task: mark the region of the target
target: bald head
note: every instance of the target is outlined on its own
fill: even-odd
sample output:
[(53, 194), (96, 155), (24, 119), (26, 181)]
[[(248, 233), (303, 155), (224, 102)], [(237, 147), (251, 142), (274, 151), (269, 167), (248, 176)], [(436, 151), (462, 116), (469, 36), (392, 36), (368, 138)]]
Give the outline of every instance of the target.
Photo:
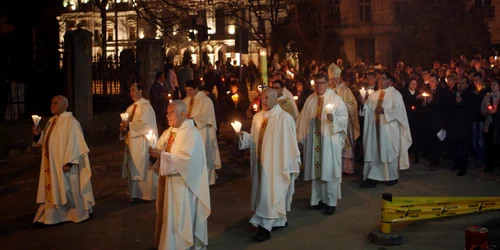
[(68, 103), (69, 103), (67, 98), (61, 95), (58, 95), (52, 98), (51, 106), (51, 110), (52, 114), (57, 115), (59, 115), (66, 111), (68, 107)]
[(267, 88), (262, 92), (261, 96), (261, 100), (262, 106), (264, 110), (271, 110), (276, 105), (277, 101), (277, 91), (271, 88)]
[(181, 100), (174, 100), (168, 105), (170, 106), (174, 106), (175, 110), (179, 113), (183, 113), (181, 112), (187, 113), (188, 109), (187, 105)]

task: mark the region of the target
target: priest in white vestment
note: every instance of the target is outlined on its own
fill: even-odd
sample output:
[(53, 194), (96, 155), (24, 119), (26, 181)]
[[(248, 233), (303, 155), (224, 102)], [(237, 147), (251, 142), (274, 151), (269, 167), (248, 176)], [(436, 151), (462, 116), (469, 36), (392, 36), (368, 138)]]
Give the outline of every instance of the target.
[(217, 130), (217, 123), (213, 103), (210, 98), (205, 95), (203, 91), (199, 91), (198, 87), (202, 86), (201, 85), (200, 81), (196, 79), (187, 82), (185, 88), (187, 96), (183, 101), (188, 107), (187, 117), (193, 119), (195, 124), (202, 136), (205, 149), (208, 171), (208, 175), (210, 186), (216, 183), (216, 174), (215, 170), (221, 168), (221, 162), (216, 132)]
[(159, 139), (155, 149), (148, 149), (152, 157), (158, 159), (153, 167), (160, 175), (156, 205), (157, 214), (155, 240), (159, 250), (196, 249), (205, 249), (208, 244), (207, 219), (211, 212), (208, 179), (207, 166), (202, 138), (192, 119), (187, 119), (187, 105), (180, 100), (175, 100), (167, 107), (167, 118), (171, 127), (165, 131)]
[(386, 185), (393, 185), (397, 183), (399, 178), (399, 170), (409, 169), (408, 149), (412, 143), (411, 135), (405, 107), (402, 96), (393, 86), (392, 76), (387, 72), (379, 74), (379, 80), (381, 88), (370, 95), (364, 106), (364, 111), (365, 115), (364, 124), (363, 144), (364, 152), (364, 166), (362, 187), (376, 187), (377, 182), (385, 182)]
[(291, 115), (284, 111), (277, 103), (277, 92), (273, 89), (265, 89), (261, 95), (261, 99), (263, 110), (254, 115), (250, 133), (244, 132), (240, 133), (239, 138), (239, 145), (240, 149), (245, 149), (250, 148), (251, 162), (251, 178), (252, 182), (251, 205), (251, 209), (256, 212), (249, 222), (258, 228), (258, 233), (252, 238), (256, 241), (264, 241), (270, 238), (270, 233), (273, 228), (287, 227), (287, 220), (286, 215), (290, 208), (293, 192), (294, 194), (294, 182), (299, 173), (300, 159), (300, 154), (296, 137), (296, 131), (295, 122)]
[(73, 116), (71, 112), (67, 112), (68, 104), (68, 100), (63, 96), (55, 96), (52, 100), (51, 107), (51, 111), (54, 116), (49, 120), (44, 131), (40, 130), (39, 126), (35, 126), (32, 131), (35, 136), (39, 138), (37, 145), (42, 147), (42, 157), (37, 196), (36, 202), (41, 204), (35, 216), (34, 221), (46, 224), (55, 224), (63, 222), (70, 221), (77, 223), (88, 219), (95, 203), (91, 182), (91, 169), (88, 156), (89, 150), (85, 141), (81, 127), (79, 123)]
[(325, 215), (330, 215), (334, 213), (337, 205), (337, 200), (341, 198), (342, 162), (342, 150), (344, 146), (347, 133), (348, 119), (348, 113), (347, 108), (341, 98), (328, 88), (328, 76), (324, 74), (318, 74), (314, 77), (315, 85), (315, 93), (309, 96), (306, 100), (297, 122), (298, 136), (298, 141), (303, 145), (304, 161), (305, 170), (304, 175), (306, 181), (312, 180), (312, 190), (310, 204), (312, 209), (319, 210), (324, 209)]
[(158, 135), (157, 128), (156, 118), (154, 110), (149, 101), (143, 98), (143, 86), (138, 84), (133, 84), (130, 88), (130, 95), (134, 102), (125, 112), (129, 114), (128, 121), (123, 121), (120, 125), (120, 141), (125, 140), (125, 148), (123, 165), (122, 170), (122, 178), (128, 179), (128, 187), (131, 200), (138, 199), (149, 201), (155, 200), (158, 181), (158, 177), (151, 167), (152, 163), (150, 162), (148, 152), (149, 144), (145, 136), (151, 131), (153, 135)]

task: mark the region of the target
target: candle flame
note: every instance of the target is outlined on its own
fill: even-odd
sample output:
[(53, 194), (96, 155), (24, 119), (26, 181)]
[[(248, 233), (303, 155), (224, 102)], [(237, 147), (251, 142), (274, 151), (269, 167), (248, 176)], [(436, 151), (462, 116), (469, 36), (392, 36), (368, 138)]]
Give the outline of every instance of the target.
[(431, 96), (425, 92), (421, 95), (425, 97)]

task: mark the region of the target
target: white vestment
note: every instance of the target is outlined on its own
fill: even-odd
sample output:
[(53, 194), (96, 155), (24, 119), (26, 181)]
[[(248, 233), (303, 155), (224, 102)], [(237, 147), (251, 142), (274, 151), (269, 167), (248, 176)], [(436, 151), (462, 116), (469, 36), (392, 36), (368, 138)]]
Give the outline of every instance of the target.
[[(363, 179), (366, 180), (367, 178), (379, 181), (386, 181), (397, 180), (399, 176), (398, 170), (409, 169), (408, 148), (412, 145), (412, 140), (408, 121), (404, 103), (401, 95), (393, 86), (383, 90), (378, 90), (371, 94), (364, 106), (364, 111), (365, 115), (363, 140), (364, 154), (364, 168)], [(380, 122), (377, 126), (375, 111), (381, 92), (385, 92), (382, 104), (384, 111), (380, 116)], [(377, 127), (379, 126), (379, 138), (377, 138)]]
[(169, 152), (162, 152), (161, 159), (155, 162), (154, 168), (160, 170), (160, 178), (157, 201), (156, 241), (159, 245), (158, 250), (199, 249), (205, 249), (208, 244), (207, 219), (211, 212), (207, 169), (202, 137), (194, 125), (192, 120), (188, 119), (178, 128), (171, 127), (164, 132), (157, 144), (158, 149), (165, 150), (172, 133), (176, 133)]
[[(244, 132), (240, 138), (239, 145), (240, 149), (245, 149), (250, 148), (251, 162), (251, 178), (252, 182), (251, 209), (255, 211), (255, 215), (251, 218), (250, 223), (257, 227), (260, 225), (270, 231), (277, 226), (285, 226), (286, 221), (286, 212), (290, 211), (290, 207), (294, 190), (294, 182), (300, 171), (300, 154), (296, 137), (296, 131), (295, 122), (291, 115), (281, 109), (280, 105), (275, 105), (275, 107), (269, 111), (261, 111), (254, 115), (250, 134)], [(259, 159), (258, 148), (259, 142), (261, 142), (260, 158)], [(267, 123), (262, 124), (267, 118)], [(265, 129), (262, 134), (261, 129)]]
[(293, 97), (293, 95), (289, 90), (288, 91), (286, 87), (285, 86), (283, 92), (283, 96), (284, 96), (292, 101), (292, 103), (295, 113), (295, 117), (298, 117), (299, 115), (299, 111), (295, 101)]
[[(203, 91), (199, 91), (194, 98), (194, 103), (192, 108), (191, 115), (197, 127), (200, 132), (204, 143), (208, 170), (208, 175), (210, 186), (216, 183), (216, 175), (215, 170), (221, 168), (221, 162), (216, 132), (217, 126), (213, 103), (210, 98), (205, 95)], [(183, 100), (189, 108), (189, 106), (192, 98), (188, 96)]]
[[(65, 112), (60, 115), (52, 117), (48, 122), (45, 131), (41, 133), (38, 145), (42, 146), (42, 159), (36, 203), (41, 203), (33, 222), (39, 222), (47, 224), (55, 224), (67, 221), (80, 222), (88, 219), (93, 207), (95, 203), (91, 182), (91, 169), (88, 156), (89, 150), (84, 139), (83, 133), (79, 123), (73, 116), (71, 112)], [(71, 170), (65, 174), (62, 167), (67, 164), (72, 164)]]
[[(127, 178), (129, 183), (129, 191), (131, 198), (136, 198), (150, 201), (156, 199), (156, 190), (158, 182), (158, 177), (151, 167), (148, 150), (149, 146), (146, 136), (151, 130), (153, 134), (158, 135), (155, 113), (149, 101), (143, 98), (127, 108), (126, 113), (129, 113), (129, 131), (126, 133), (120, 133), (120, 140), (125, 140), (126, 145), (125, 148), (123, 165), (122, 170), (122, 178)], [(134, 105), (137, 105), (134, 112)], [(132, 117), (132, 112), (135, 115)]]
[[(337, 199), (341, 199), (341, 190), (340, 185), (342, 177), (342, 150), (344, 146), (347, 133), (348, 119), (348, 114), (347, 107), (339, 96), (334, 93), (331, 89), (327, 89), (323, 96), (323, 103), (321, 117), (321, 142), (315, 142), (316, 131), (315, 124), (318, 100), (319, 96), (315, 93), (309, 96), (306, 100), (297, 122), (298, 137), (299, 143), (304, 144), (304, 151), (305, 181), (313, 180), (311, 201), (311, 205), (317, 205), (320, 200), (330, 206), (336, 206)], [(327, 120), (327, 110), (324, 108), (329, 104), (333, 104), (333, 121)], [(321, 154), (321, 159), (316, 159), (315, 146), (319, 146)], [(335, 197), (326, 201), (317, 197)], [(328, 195), (322, 194), (322, 190), (328, 191)]]

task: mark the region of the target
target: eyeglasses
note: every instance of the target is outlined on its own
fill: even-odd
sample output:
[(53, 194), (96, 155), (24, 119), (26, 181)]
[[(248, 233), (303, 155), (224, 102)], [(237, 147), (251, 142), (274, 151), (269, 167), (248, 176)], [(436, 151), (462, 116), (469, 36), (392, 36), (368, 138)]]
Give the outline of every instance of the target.
[(329, 82), (325, 81), (317, 81), (314, 83), (321, 84), (326, 84)]
[(276, 90), (280, 89), (282, 88), (278, 86), (274, 87), (275, 86), (271, 87)]

